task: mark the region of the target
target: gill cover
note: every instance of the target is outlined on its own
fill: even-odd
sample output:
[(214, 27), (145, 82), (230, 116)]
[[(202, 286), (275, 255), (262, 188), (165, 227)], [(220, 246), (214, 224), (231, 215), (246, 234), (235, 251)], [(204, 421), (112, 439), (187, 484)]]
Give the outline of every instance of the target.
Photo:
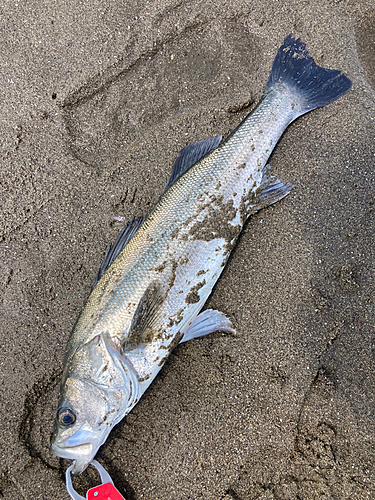
[(69, 375), (75, 378), (79, 378), (106, 390), (120, 390), (125, 397), (127, 391), (131, 397), (132, 389), (132, 377), (128, 378), (131, 374), (131, 367), (127, 361), (121, 355), (114, 346), (108, 334), (100, 334), (95, 337), (89, 342), (85, 344), (76, 351), (70, 365)]

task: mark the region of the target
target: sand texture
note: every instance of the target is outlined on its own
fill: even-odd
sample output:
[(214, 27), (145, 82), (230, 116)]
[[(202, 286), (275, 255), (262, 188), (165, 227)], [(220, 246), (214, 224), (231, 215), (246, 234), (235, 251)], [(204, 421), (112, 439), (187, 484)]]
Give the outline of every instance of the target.
[[(375, 291), (374, 274), (375, 194), (375, 12), (373, 0), (207, 1), (162, 0), (59, 2), (12, 0), (0, 5), (0, 218), (0, 390), (0, 499), (68, 500), (63, 474), (70, 462), (51, 456), (49, 452), (66, 341), (90, 290), (107, 245), (115, 239), (122, 226), (112, 216), (145, 216), (161, 194), (177, 153), (185, 144), (232, 131), (260, 99), (277, 49), (289, 32), (302, 38), (318, 65), (344, 70), (353, 83), (351, 91), (332, 104), (301, 117), (289, 127), (269, 160), (279, 178), (296, 186), (288, 197), (254, 216), (246, 226), (236, 248), (207, 305), (230, 315), (238, 336), (218, 333), (179, 346), (133, 412), (115, 428), (98, 456), (127, 500), (366, 500), (375, 499)], [(73, 481), (80, 495), (97, 483), (93, 469)]]

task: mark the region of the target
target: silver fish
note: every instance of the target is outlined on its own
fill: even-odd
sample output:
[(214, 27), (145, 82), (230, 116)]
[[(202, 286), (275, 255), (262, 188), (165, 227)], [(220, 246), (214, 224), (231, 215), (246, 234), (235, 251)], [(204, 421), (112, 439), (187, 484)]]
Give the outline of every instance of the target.
[(153, 380), (177, 344), (218, 330), (233, 331), (230, 320), (218, 311), (210, 310), (200, 312), (220, 275), (247, 218), (261, 209), (285, 197), (293, 187), (275, 178), (267, 164), (268, 157), (286, 128), (293, 120), (307, 112), (333, 101), (349, 90), (351, 82), (341, 71), (319, 68), (313, 61), (302, 42), (288, 35), (278, 51), (261, 101), (256, 108), (224, 142), (218, 137), (194, 143), (181, 150), (174, 165), (171, 176), (157, 204), (145, 219), (131, 222), (107, 253), (94, 287), (69, 339), (66, 352), (60, 397), (51, 449), (56, 456), (74, 460), (72, 474), (80, 474), (94, 457), (113, 427), (134, 407)]

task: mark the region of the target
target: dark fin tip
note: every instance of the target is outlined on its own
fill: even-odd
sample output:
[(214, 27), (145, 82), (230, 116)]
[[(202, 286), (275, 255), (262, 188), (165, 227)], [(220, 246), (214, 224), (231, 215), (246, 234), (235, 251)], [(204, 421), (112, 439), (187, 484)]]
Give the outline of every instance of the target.
[(306, 46), (300, 39), (295, 39), (290, 33), (284, 40), (275, 57), (271, 71), (265, 90), (265, 94), (279, 85), (284, 85), (291, 88), (292, 92), (299, 95), (302, 105), (301, 114), (323, 106), (337, 99), (346, 93), (351, 87), (351, 81), (339, 70), (329, 70), (316, 65), (312, 58), (307, 51)]

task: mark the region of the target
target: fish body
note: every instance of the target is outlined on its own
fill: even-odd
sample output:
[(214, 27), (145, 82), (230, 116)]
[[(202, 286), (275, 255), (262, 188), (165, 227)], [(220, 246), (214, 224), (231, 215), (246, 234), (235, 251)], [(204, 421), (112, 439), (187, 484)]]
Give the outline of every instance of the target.
[(246, 220), (256, 211), (281, 199), (289, 193), (292, 186), (273, 177), (267, 161), (271, 153), (287, 126), (299, 116), (338, 98), (350, 88), (350, 81), (341, 72), (317, 67), (300, 41), (288, 36), (276, 56), (262, 100), (257, 107), (226, 140), (219, 144), (221, 137), (193, 143), (180, 152), (164, 192), (149, 215), (142, 221), (133, 221), (116, 244), (114, 253), (102, 266), (95, 286), (73, 330), (67, 346), (59, 405), (51, 451), (59, 456), (76, 460), (72, 473), (79, 474), (89, 464), (115, 424), (128, 414), (151, 383), (177, 344), (218, 330), (234, 331), (230, 321), (221, 312), (209, 310), (200, 312), (220, 275)]

